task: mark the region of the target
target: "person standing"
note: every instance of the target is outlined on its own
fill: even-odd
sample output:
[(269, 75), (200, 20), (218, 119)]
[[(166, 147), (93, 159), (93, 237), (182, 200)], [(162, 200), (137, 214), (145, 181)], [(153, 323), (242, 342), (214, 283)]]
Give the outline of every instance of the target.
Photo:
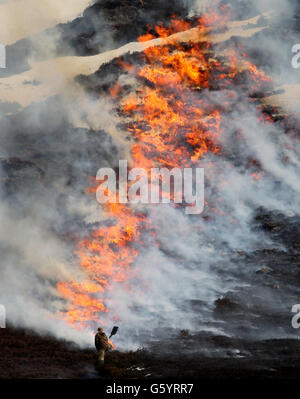
[(104, 365), (105, 354), (109, 349), (109, 341), (107, 336), (103, 330), (102, 327), (99, 327), (97, 332), (95, 336), (95, 346), (97, 351), (98, 359), (98, 365), (101, 367), (105, 366)]

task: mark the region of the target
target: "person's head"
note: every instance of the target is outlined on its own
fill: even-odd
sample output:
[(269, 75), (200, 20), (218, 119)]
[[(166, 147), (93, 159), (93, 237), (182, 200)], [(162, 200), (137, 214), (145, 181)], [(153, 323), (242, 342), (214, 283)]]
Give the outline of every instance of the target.
[(98, 332), (103, 332), (103, 328), (102, 327), (98, 327)]

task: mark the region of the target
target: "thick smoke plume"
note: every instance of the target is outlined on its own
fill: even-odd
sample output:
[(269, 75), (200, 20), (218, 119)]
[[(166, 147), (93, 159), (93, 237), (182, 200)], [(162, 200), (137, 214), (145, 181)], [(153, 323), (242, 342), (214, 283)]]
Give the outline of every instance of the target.
[[(57, 24), (82, 16), (85, 8), (94, 2), (74, 1), (66, 6), (55, 24), (48, 22), (36, 32), (29, 31), (15, 21), (15, 41), (6, 40), (13, 55), (21, 54), (22, 62), (1, 73), (0, 83), (1, 103), (0, 113), (1, 145), (1, 214), (0, 243), (1, 248), (0, 303), (6, 306), (8, 322), (15, 326), (24, 326), (42, 334), (50, 334), (87, 346), (91, 345), (95, 323), (82, 331), (78, 331), (65, 322), (62, 316), (69, 304), (57, 291), (56, 284), (60, 281), (83, 281), (85, 277), (74, 253), (76, 243), (94, 229), (105, 217), (103, 209), (85, 193), (90, 177), (94, 177), (100, 167), (117, 167), (119, 159), (128, 159), (130, 145), (122, 128), (123, 119), (105, 95), (89, 94), (82, 86), (83, 77), (75, 79), (77, 75), (93, 75), (102, 64), (128, 51), (141, 51), (140, 43), (133, 43), (120, 52), (112, 50), (125, 44), (117, 41), (112, 30), (105, 30), (106, 43), (99, 45), (100, 31), (94, 39), (92, 52), (106, 50), (103, 54), (88, 54), (80, 58), (70, 42), (62, 44), (63, 28)], [(152, 236), (146, 237), (133, 264), (128, 285), (114, 282), (102, 298), (112, 305), (112, 311), (102, 317), (108, 329), (116, 322), (113, 318), (116, 313), (122, 333), (115, 341), (120, 348), (134, 348), (162, 338), (175, 334), (186, 328), (193, 333), (205, 331), (232, 336), (280, 337), (292, 334), (290, 326), (270, 323), (259, 329), (246, 315), (237, 323), (226, 323), (215, 315), (215, 301), (227, 293), (254, 293), (251, 278), (255, 264), (249, 267), (234, 257), (241, 253), (251, 256), (255, 251), (271, 249), (285, 252), (285, 247), (254, 226), (258, 209), (283, 214), (287, 219), (300, 216), (299, 145), (286, 134), (280, 124), (258, 123), (256, 107), (243, 98), (242, 89), (230, 87), (226, 90), (214, 91), (207, 89), (196, 95), (220, 107), (234, 90), (226, 120), (226, 130), (218, 142), (229, 156), (224, 159), (210, 153), (205, 159), (207, 207), (203, 216), (187, 217), (183, 211), (168, 205), (147, 206), (143, 209), (157, 228), (159, 247), (155, 245)], [(277, 60), (275, 67), (271, 62), (266, 67), (275, 80), (282, 81), (290, 74), (290, 64), (278, 56), (278, 46), (286, 55), (292, 43), (283, 45), (284, 37), (273, 38), (266, 35), (259, 42), (254, 37), (247, 42), (249, 51), (263, 53), (267, 48), (270, 61)], [(259, 21), (264, 25), (276, 21), (283, 12), (287, 19), (294, 11), (294, 2), (256, 1), (228, 1), (234, 14), (245, 19), (275, 9), (278, 14), (274, 19)], [(289, 312), (290, 303), (278, 292), (266, 287), (262, 292), (240, 298), (242, 311), (251, 313), (259, 305), (266, 313)], [(207, 9), (207, 1), (185, 2), (189, 7), (187, 15), (192, 16)], [(258, 160), (263, 178), (253, 179), (254, 170), (249, 167), (249, 159)], [(135, 90), (137, 82), (124, 74), (119, 77), (119, 82)], [(210, 204), (219, 197), (218, 211), (211, 220)], [(224, 43), (215, 46), (216, 53), (224, 51)], [(242, 132), (242, 141), (236, 140), (236, 132)], [(78, 3), (78, 12), (74, 15), (73, 3)], [(26, 41), (26, 52), (22, 50), (22, 40)], [(65, 53), (73, 57), (69, 58), (57, 57)]]

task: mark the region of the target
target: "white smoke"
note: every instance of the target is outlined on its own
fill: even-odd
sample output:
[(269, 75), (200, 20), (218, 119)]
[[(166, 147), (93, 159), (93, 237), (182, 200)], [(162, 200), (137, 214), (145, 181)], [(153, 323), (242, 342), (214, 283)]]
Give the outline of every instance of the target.
[[(293, 10), (293, 1), (285, 0), (287, 1), (275, 0), (251, 0), (247, 1), (239, 0), (228, 1), (229, 6), (234, 10), (242, 10), (242, 12), (246, 5), (248, 10), (251, 9), (252, 12), (261, 13), (268, 11), (276, 10), (276, 12), (280, 13), (284, 12), (286, 14), (291, 14)], [(197, 12), (201, 12), (205, 11), (208, 7), (212, 6), (212, 2), (208, 0), (195, 0), (192, 9)], [(246, 19), (249, 15), (245, 15)]]
[[(207, 186), (206, 195), (208, 202), (217, 197), (223, 200), (217, 205), (222, 214), (213, 216), (213, 222), (208, 222), (200, 217), (186, 218), (181, 211), (167, 206), (161, 206), (151, 209), (149, 217), (155, 226), (160, 247), (150, 240), (140, 251), (140, 255), (135, 262), (132, 285), (133, 289), (129, 291), (115, 284), (109, 294), (114, 300), (121, 316), (120, 323), (125, 331), (125, 339), (116, 338), (120, 345), (128, 345), (128, 335), (132, 337), (132, 346), (140, 340), (143, 344), (149, 337), (156, 339), (159, 334), (163, 334), (163, 328), (168, 326), (168, 332), (173, 329), (188, 329), (192, 331), (213, 331), (222, 334), (231, 334), (230, 326), (214, 322), (212, 315), (215, 300), (228, 291), (235, 291), (248, 286), (243, 277), (254, 271), (236, 270), (243, 267), (242, 263), (238, 266), (232, 262), (232, 254), (240, 252), (250, 254), (258, 250), (269, 248), (285, 251), (283, 245), (273, 242), (264, 232), (254, 230), (252, 225), (256, 210), (262, 207), (270, 211), (278, 211), (287, 216), (300, 214), (299, 185), (299, 162), (300, 150), (299, 145), (289, 138), (278, 124), (271, 125), (258, 123), (256, 107), (249, 104), (247, 100), (239, 96), (231, 105), (233, 112), (228, 115), (227, 128), (220, 139), (223, 149), (233, 155), (233, 159), (227, 160), (212, 155), (206, 158), (207, 162), (212, 161), (215, 165), (206, 169)], [(256, 303), (273, 311), (278, 310), (289, 311), (288, 306), (280, 296), (266, 289), (263, 293), (264, 302)], [(286, 336), (291, 333), (288, 324), (270, 327), (258, 332), (253, 325), (246, 333), (257, 337)], [(266, 37), (263, 42), (253, 41), (250, 46), (254, 49), (272, 49), (277, 52), (282, 40), (281, 38), (274, 39)], [(263, 177), (255, 182), (248, 167), (242, 161), (249, 158), (258, 160), (263, 170)], [(270, 11), (270, 2), (255, 2), (253, 10), (261, 12)], [(226, 91), (207, 93), (217, 103), (222, 104), (222, 97), (226, 98)], [(279, 2), (277, 11), (289, 15), (294, 8), (290, 5)], [(205, 304), (198, 315), (191, 305), (192, 301)], [(241, 145), (235, 148), (237, 131), (242, 132), (243, 140)], [(134, 284), (136, 273), (145, 284)], [(205, 8), (205, 2), (198, 2), (199, 10)], [(280, 71), (289, 74), (285, 64)], [(247, 314), (242, 324), (247, 325)], [(272, 76), (276, 77), (276, 70)]]
[[(57, 313), (67, 309), (67, 303), (59, 296), (55, 286), (58, 281), (80, 280), (84, 278), (77, 259), (73, 257), (74, 243), (78, 237), (84, 236), (94, 223), (104, 217), (96, 202), (85, 195), (87, 171), (94, 177), (98, 167), (115, 166), (118, 160), (127, 158), (129, 145), (120, 125), (121, 119), (107, 100), (87, 95), (73, 79), (79, 73), (87, 74), (95, 72), (102, 63), (120, 54), (116, 52), (92, 63), (95, 58), (83, 59), (78, 57), (54, 60), (39, 64), (32, 63), (32, 69), (21, 76), (14, 76), (2, 81), (9, 95), (10, 89), (18, 90), (27, 78), (31, 89), (23, 91), (16, 101), (25, 107), (13, 120), (6, 114), (2, 115), (1, 156), (3, 160), (14, 156), (31, 161), (31, 145), (40, 155), (34, 161), (47, 174), (46, 187), (37, 172), (33, 182), (25, 179), (21, 190), (8, 199), (3, 196), (0, 211), (2, 223), (0, 231), (1, 253), (0, 303), (6, 305), (8, 321), (15, 326), (25, 326), (43, 334), (48, 333), (88, 347), (92, 342), (92, 330), (77, 331), (61, 320)], [(220, 139), (220, 145), (235, 157), (226, 159), (211, 155), (205, 161), (214, 163), (214, 169), (206, 168), (206, 197), (212, 202), (217, 196), (223, 200), (217, 206), (221, 214), (215, 214), (212, 220), (205, 220), (200, 216), (187, 217), (183, 212), (167, 205), (145, 208), (157, 232), (158, 248), (153, 238), (147, 237), (132, 268), (131, 289), (115, 282), (106, 294), (118, 314), (122, 335), (115, 340), (120, 348), (134, 348), (158, 337), (167, 325), (171, 330), (188, 329), (194, 332), (203, 330), (226, 334), (233, 333), (228, 326), (215, 322), (212, 316), (215, 300), (230, 290), (248, 286), (243, 277), (247, 270), (239, 271), (240, 266), (231, 261), (233, 254), (239, 252), (250, 253), (259, 249), (279, 247), (268, 236), (253, 229), (251, 224), (257, 208), (262, 207), (288, 214), (300, 215), (299, 149), (284, 133), (278, 125), (258, 125), (255, 108), (246, 103), (247, 111), (240, 112), (241, 98), (231, 103), (233, 111), (227, 118), (227, 129)], [(40, 35), (41, 42), (32, 41), (36, 53), (43, 52), (52, 58), (59, 38), (59, 31)], [(256, 182), (242, 160), (251, 157), (260, 162), (265, 176)], [(274, 1), (257, 1), (252, 4), (257, 13), (268, 11), (274, 6)], [(263, 43), (252, 43), (253, 48), (268, 46), (278, 51), (276, 40), (267, 38)], [(211, 97), (216, 104), (221, 103), (224, 92), (203, 93)], [(277, 0), (276, 5), (279, 12), (290, 12), (292, 7)], [(193, 9), (196, 14), (207, 6), (207, 1), (198, 1)], [(239, 130), (243, 132), (243, 146), (236, 145), (235, 133)], [(18, 129), (26, 131), (28, 146), (24, 145)], [(16, 25), (16, 39), (34, 33), (29, 30), (21, 37)], [(108, 313), (106, 320), (108, 325), (115, 322)], [(3, 172), (3, 184), (9, 183), (7, 175)], [(42, 83), (34, 80), (36, 76), (46, 78)], [(195, 312), (192, 302), (202, 307)], [(64, 238), (66, 234), (76, 237), (70, 240)], [(14, 97), (6, 97), (6, 101), (11, 103)], [(32, 174), (35, 167), (31, 165), (28, 172)], [(107, 135), (98, 137), (102, 129)], [(282, 182), (281, 186), (275, 185), (276, 180)], [(270, 303), (277, 298), (270, 295)]]
[[(248, 286), (243, 277), (254, 270), (237, 270), (245, 267), (242, 262), (238, 266), (232, 261), (233, 254), (240, 252), (250, 254), (258, 250), (269, 248), (285, 250), (280, 244), (272, 242), (270, 238), (262, 232), (253, 230), (252, 223), (256, 208), (264, 207), (270, 211), (279, 211), (286, 215), (300, 215), (299, 185), (299, 162), (300, 150), (299, 146), (290, 152), (285, 149), (285, 144), (294, 145), (277, 125), (262, 126), (258, 123), (256, 112), (247, 103), (248, 111), (243, 115), (234, 112), (228, 119), (229, 129), (221, 139), (224, 150), (233, 151), (234, 133), (237, 129), (243, 132), (245, 148), (235, 153), (235, 160), (250, 156), (261, 163), (264, 175), (261, 180), (255, 181), (248, 170), (242, 166), (238, 167), (230, 160), (223, 160), (216, 156), (208, 157), (207, 162), (212, 161), (214, 165), (205, 167), (206, 175), (206, 198), (209, 204), (216, 197), (222, 199), (217, 208), (223, 214), (213, 216), (213, 221), (203, 220), (201, 216), (188, 217), (181, 211), (167, 205), (155, 207), (150, 211), (150, 218), (156, 229), (159, 247), (152, 241), (146, 243), (135, 263), (134, 276), (138, 275), (142, 282), (135, 284), (135, 276), (132, 282), (133, 290), (123, 289), (116, 283), (109, 294), (114, 300), (121, 316), (120, 323), (127, 339), (116, 338), (120, 345), (128, 345), (128, 335), (132, 337), (132, 346), (141, 340), (141, 344), (150, 337), (154, 338), (158, 331), (163, 335), (163, 327), (168, 327), (169, 334), (172, 329), (188, 329), (193, 332), (202, 331), (210, 331), (220, 334), (231, 334), (231, 327), (213, 322), (214, 301), (228, 291), (234, 291)], [(256, 333), (256, 337), (285, 336), (289, 326), (276, 326)], [(266, 289), (264, 302), (259, 305), (276, 309), (278, 298)], [(198, 315), (190, 303), (194, 302), (205, 304)], [(288, 162), (281, 162), (285, 154), (290, 158)], [(283, 182), (280, 187), (276, 187), (275, 181)], [(232, 109), (238, 108), (239, 104), (233, 104)], [(243, 323), (247, 325), (247, 313)], [(210, 205), (206, 210), (210, 215)], [(251, 335), (251, 329), (245, 335)], [(285, 311), (289, 309), (281, 305)]]

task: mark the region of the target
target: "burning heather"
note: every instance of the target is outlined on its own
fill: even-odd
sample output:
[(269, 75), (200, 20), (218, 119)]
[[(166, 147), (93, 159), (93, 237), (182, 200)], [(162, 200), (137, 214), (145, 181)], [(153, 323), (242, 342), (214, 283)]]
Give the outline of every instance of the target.
[[(46, 18), (45, 26), (25, 30), (13, 29), (16, 39), (7, 40), (7, 69), (0, 71), (1, 115), (1, 179), (3, 190), (0, 211), (4, 225), (0, 232), (4, 266), (1, 271), (0, 304), (5, 306), (9, 324), (64, 338), (87, 348), (93, 343), (93, 335), (100, 324), (107, 331), (117, 324), (121, 329), (113, 339), (118, 350), (146, 347), (151, 351), (190, 353), (208, 356), (251, 356), (251, 347), (241, 353), (244, 342), (278, 339), (295, 339), (298, 330), (291, 323), (293, 306), (299, 302), (298, 276), (300, 263), (299, 220), (300, 216), (299, 183), (299, 119), (288, 102), (283, 103), (283, 81), (293, 86), (297, 71), (291, 67), (292, 49), (299, 31), (299, 10), (291, 0), (286, 8), (276, 2), (275, 13), (270, 12), (269, 2), (221, 1), (209, 5), (204, 1), (175, 1), (172, 13), (163, 1), (125, 1), (79, 2), (69, 15), (67, 4), (57, 19)], [(286, 64), (278, 55), (279, 45), (290, 57)], [(199, 176), (204, 170), (204, 200)], [(115, 187), (108, 186), (110, 170)], [(106, 200), (99, 205), (99, 192)], [(12, 59), (19, 60), (18, 65), (11, 66)], [(125, 170), (117, 169), (124, 160)], [(101, 37), (101, 22), (106, 33)]]
[[(260, 147), (264, 141), (269, 141), (271, 128), (281, 135), (280, 126), (273, 127), (276, 111), (273, 116), (255, 100), (255, 94), (273, 90), (272, 79), (261, 69), (251, 62), (243, 45), (237, 42), (227, 43), (225, 51), (212, 44), (211, 36), (225, 30), (230, 14), (228, 8), (223, 6), (220, 15), (213, 11), (188, 21), (173, 16), (168, 26), (159, 25), (150, 28), (148, 33), (138, 38), (141, 43), (154, 42), (142, 52), (117, 61), (120, 70), (117, 82), (109, 86), (109, 99), (113, 110), (120, 115), (120, 122), (130, 144), (130, 166), (149, 171), (154, 168), (204, 168), (206, 175), (206, 207), (204, 215), (196, 217), (184, 216), (180, 205), (174, 204), (174, 209), (117, 203), (103, 205), (105, 221), (78, 243), (76, 253), (86, 278), (83, 282), (60, 282), (56, 288), (68, 300), (70, 308), (63, 315), (69, 323), (83, 327), (94, 325), (100, 321), (105, 325), (117, 321), (127, 329), (129, 319), (142, 336), (160, 325), (180, 325), (193, 330), (200, 328), (229, 333), (227, 326), (215, 327), (218, 323), (208, 316), (212, 300), (230, 288), (248, 285), (233, 272), (232, 258), (237, 253), (241, 254), (275, 244), (259, 231), (253, 232), (250, 221), (258, 207), (265, 205), (265, 197), (283, 210), (284, 205), (277, 199), (272, 187), (273, 176), (269, 166), (265, 169)], [(298, 140), (287, 135), (283, 148), (270, 148), (271, 157), (284, 156), (285, 148), (292, 152)], [(205, 304), (203, 312), (198, 315), (192, 310), (192, 301)], [(94, 194), (98, 188), (92, 187), (86, 191)], [(189, 32), (184, 41), (180, 33)], [(156, 45), (156, 38), (164, 39)], [(220, 274), (232, 274), (224, 278)]]

